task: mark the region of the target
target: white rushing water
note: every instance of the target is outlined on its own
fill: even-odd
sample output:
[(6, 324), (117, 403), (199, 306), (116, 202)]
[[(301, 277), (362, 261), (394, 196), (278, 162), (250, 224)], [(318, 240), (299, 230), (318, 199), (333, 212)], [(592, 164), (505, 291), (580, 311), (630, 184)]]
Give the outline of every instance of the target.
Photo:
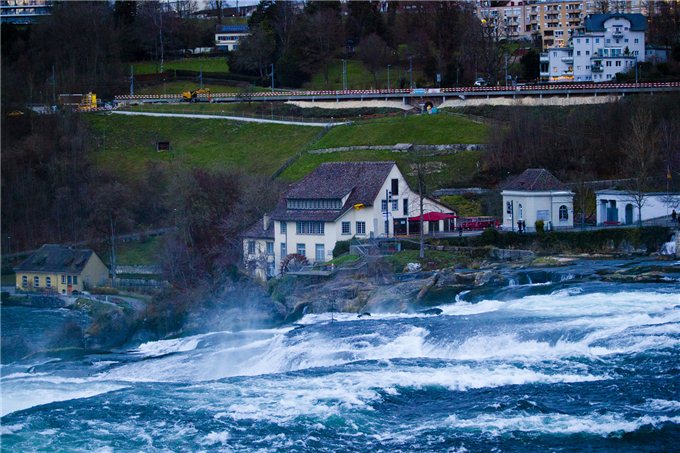
[[(295, 371), (358, 364), (356, 369), (346, 369), (328, 376), (289, 376), (284, 380), (265, 378), (253, 380), (246, 403), (232, 407), (226, 411), (236, 417), (287, 417), (307, 411), (332, 411), (343, 405), (363, 405), (377, 397), (377, 392), (397, 392), (400, 387), (438, 386), (454, 390), (534, 383), (580, 382), (610, 379), (607, 373), (594, 372), (573, 359), (603, 360), (608, 356), (677, 347), (680, 322), (680, 293), (637, 291), (586, 294), (576, 288), (504, 301), (490, 300), (473, 303), (461, 301), (441, 306), (442, 316), (419, 314), (389, 314), (358, 318), (351, 314), (335, 315), (336, 322), (331, 324), (329, 315), (307, 315), (300, 323), (308, 326), (294, 331), (292, 327), (244, 332), (219, 332), (145, 343), (128, 353), (132, 360), (122, 363), (114, 361), (95, 362), (89, 375), (77, 378), (60, 375), (59, 370), (48, 373), (18, 372), (2, 376), (2, 414), (53, 402), (88, 397), (122, 389), (141, 382), (178, 382), (212, 386), (232, 393), (234, 384), (214, 381), (235, 376), (268, 376)], [(528, 317), (533, 321), (524, 327), (499, 322), (508, 317)], [(417, 360), (436, 362), (395, 364), (395, 360)], [(337, 405), (317, 404), (325, 398), (340, 401)]]

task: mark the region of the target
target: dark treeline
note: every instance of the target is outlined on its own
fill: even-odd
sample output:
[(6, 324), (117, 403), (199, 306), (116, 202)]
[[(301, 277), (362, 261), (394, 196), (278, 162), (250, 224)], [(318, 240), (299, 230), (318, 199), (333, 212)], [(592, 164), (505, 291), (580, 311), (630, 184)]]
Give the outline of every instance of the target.
[(114, 173), (94, 164), (96, 146), (85, 122), (80, 115), (63, 113), (56, 115), (27, 115), (6, 119), (2, 131), (2, 212), (3, 252), (29, 250), (46, 243), (86, 243), (101, 253), (108, 255), (111, 236), (163, 227), (176, 227), (175, 231), (165, 235), (162, 262), (168, 277), (176, 286), (186, 288), (210, 281), (237, 263), (240, 252), (238, 234), (272, 206), (278, 193), (277, 184), (266, 178), (242, 174), (232, 170), (214, 170), (192, 169), (160, 162), (150, 162), (132, 177)]
[(192, 8), (169, 8), (167, 3), (155, 1), (134, 2), (128, 1), (104, 2), (55, 2), (51, 15), (44, 18), (40, 23), (29, 26), (2, 24), (2, 108), (17, 108), (26, 103), (52, 104), (60, 93), (83, 93), (93, 91), (103, 98), (110, 98), (125, 91), (127, 84), (127, 62), (141, 60), (161, 60), (179, 56), (184, 49), (213, 45), (215, 21), (195, 19), (191, 14), (195, 7), (195, 1), (172, 2)]
[[(375, 86), (378, 87), (377, 72), (386, 70), (387, 65), (418, 68), (423, 71), (425, 80), (414, 80), (419, 86), (436, 84), (436, 75), (440, 74), (442, 87), (472, 81), (477, 74), (496, 81), (503, 57), (503, 36), (501, 31), (483, 27), (468, 3), (431, 1), (415, 2), (395, 2), (359, 1), (342, 4), (336, 1), (299, 3), (263, 1), (248, 22), (252, 33), (230, 57), (232, 68), (265, 78), (271, 74), (270, 64), (275, 63), (275, 77), (281, 86), (299, 86), (320, 70), (328, 83), (328, 63), (335, 58), (359, 58), (374, 76)], [(410, 81), (400, 73), (395, 79), (395, 86), (407, 86)]]
[(620, 101), (590, 106), (552, 107), (524, 107), (518, 106), (494, 109), (494, 116), (505, 123), (506, 127), (492, 129), (490, 140), (491, 151), (487, 159), (487, 169), (490, 175), (501, 179), (508, 174), (517, 174), (527, 168), (546, 168), (565, 181), (575, 180), (578, 176), (593, 179), (613, 179), (631, 173), (625, 164), (636, 126), (640, 123), (640, 111), (648, 112), (651, 117), (648, 146), (657, 150), (653, 164), (661, 177), (665, 175), (668, 166), (680, 171), (680, 133), (677, 120), (680, 116), (680, 98), (675, 95), (649, 97), (630, 97)]

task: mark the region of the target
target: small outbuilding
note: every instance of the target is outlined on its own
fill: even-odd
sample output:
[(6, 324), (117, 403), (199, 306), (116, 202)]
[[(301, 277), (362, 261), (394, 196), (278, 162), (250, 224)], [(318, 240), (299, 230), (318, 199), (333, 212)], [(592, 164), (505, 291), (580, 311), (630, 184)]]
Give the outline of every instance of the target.
[(680, 193), (647, 193), (643, 195), (621, 190), (605, 189), (596, 192), (597, 224), (606, 226), (611, 225), (631, 225), (655, 219), (668, 219), (674, 209), (680, 211)]
[(535, 225), (538, 220), (543, 221), (545, 230), (573, 228), (573, 201), (574, 193), (564, 184), (548, 171), (544, 169), (527, 169), (522, 174), (509, 180), (501, 186), (501, 193), (503, 201), (503, 230), (517, 231), (519, 222), (529, 231), (535, 231)]
[(89, 288), (106, 284), (109, 277), (109, 270), (92, 249), (76, 249), (66, 246), (55, 244), (45, 244), (15, 268), (16, 276), (16, 286), (17, 290), (44, 292), (50, 292), (67, 295), (75, 291), (82, 291)]

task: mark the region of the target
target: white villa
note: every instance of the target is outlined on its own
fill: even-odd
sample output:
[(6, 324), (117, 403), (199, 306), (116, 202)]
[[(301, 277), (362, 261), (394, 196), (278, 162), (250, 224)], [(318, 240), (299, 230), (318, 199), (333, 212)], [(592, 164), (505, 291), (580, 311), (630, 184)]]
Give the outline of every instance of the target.
[[(282, 196), (274, 211), (244, 233), (244, 264), (259, 262), (267, 276), (279, 275), (281, 260), (289, 254), (303, 254), (310, 263), (326, 262), (332, 259), (332, 253), (337, 242), (354, 238), (391, 237), (418, 233), (419, 229), (419, 195), (410, 188), (395, 162), (335, 162), (322, 164), (300, 181), (289, 188)], [(428, 198), (424, 198), (424, 234), (431, 234), (455, 230), (455, 215), (452, 210)]]
[(630, 14), (610, 13), (608, 14), (591, 14), (585, 20), (584, 29), (575, 32), (570, 41), (570, 46), (551, 48), (541, 55), (541, 79), (551, 82), (563, 82), (567, 81), (584, 82), (603, 82), (612, 81), (617, 73), (634, 70), (637, 63), (645, 61), (645, 32), (647, 28), (646, 18), (641, 14)]
[(249, 35), (249, 29), (247, 25), (217, 25), (215, 33), (215, 47), (219, 50), (233, 51), (237, 49), (242, 39)]
[(543, 221), (546, 229), (562, 229), (573, 228), (573, 201), (574, 193), (570, 190), (553, 175), (545, 169), (527, 169), (520, 175), (510, 180), (502, 186), (502, 195), (504, 210), (502, 229), (516, 231), (518, 221), (523, 221), (527, 231), (535, 231), (535, 223), (538, 219)]
[[(629, 192), (618, 190), (611, 190), (601, 190), (596, 192), (596, 215), (598, 225), (630, 225), (640, 222), (640, 217), (636, 201), (634, 196)], [(653, 219), (669, 216), (673, 209), (680, 212), (680, 193), (648, 193), (644, 196), (641, 211), (641, 222)]]

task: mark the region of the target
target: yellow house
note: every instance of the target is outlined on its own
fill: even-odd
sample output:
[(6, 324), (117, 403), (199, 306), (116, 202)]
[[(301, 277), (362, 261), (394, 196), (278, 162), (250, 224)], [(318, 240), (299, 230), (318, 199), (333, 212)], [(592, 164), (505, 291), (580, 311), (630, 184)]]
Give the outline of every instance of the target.
[(109, 269), (91, 249), (75, 249), (70, 247), (54, 244), (45, 244), (14, 269), (16, 273), (16, 286), (17, 290), (44, 292), (55, 292), (59, 294), (70, 294), (74, 291), (82, 291), (93, 287), (107, 284), (109, 276)]

